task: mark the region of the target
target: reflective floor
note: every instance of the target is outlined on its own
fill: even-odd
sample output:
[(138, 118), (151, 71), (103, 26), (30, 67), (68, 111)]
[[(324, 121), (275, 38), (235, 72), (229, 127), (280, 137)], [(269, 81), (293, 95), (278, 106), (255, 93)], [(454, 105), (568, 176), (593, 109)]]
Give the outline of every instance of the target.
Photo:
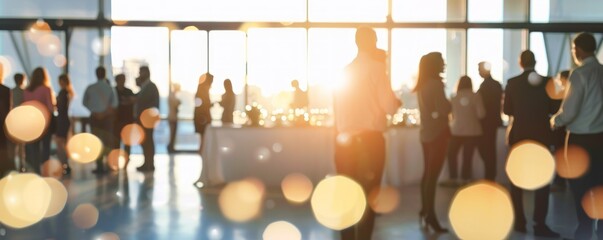
[[(238, 240), (247, 239), (251, 240), (262, 239), (262, 233), (268, 224), (281, 220), (288, 221), (297, 227), (302, 233), (302, 239), (319, 240), (339, 239), (337, 233), (322, 226), (314, 219), (309, 203), (301, 205), (291, 205), (284, 199), (278, 188), (268, 188), (261, 217), (248, 223), (233, 223), (224, 218), (218, 207), (217, 200), (220, 188), (198, 190), (193, 184), (198, 177), (201, 169), (200, 157), (192, 154), (179, 154), (171, 155), (159, 154), (156, 158), (156, 172), (144, 174), (136, 171), (135, 167), (143, 162), (141, 155), (133, 155), (131, 163), (126, 171), (112, 173), (98, 178), (90, 172), (94, 165), (76, 166), (71, 176), (63, 180), (69, 192), (68, 202), (62, 213), (25, 229), (17, 230), (6, 227), (0, 227), (0, 239), (102, 239), (106, 240), (115, 238), (98, 238), (104, 233), (115, 233), (122, 239), (181, 239)], [(416, 215), (419, 205), (418, 185), (401, 188), (401, 205), (395, 212), (377, 217), (374, 239), (457, 239), (453, 234), (434, 235), (424, 234), (419, 228)], [(552, 228), (568, 238), (572, 234), (575, 220), (570, 194), (566, 191), (552, 194), (549, 223)], [(76, 227), (71, 217), (78, 204), (92, 203), (100, 212), (97, 224), (92, 229), (82, 230)], [(445, 217), (455, 189), (439, 187), (438, 192), (438, 214), (446, 226), (450, 226)], [(533, 237), (515, 233), (510, 236), (511, 239), (538, 239)], [(530, 201), (526, 201), (527, 211), (532, 211)], [(531, 198), (531, 194), (526, 194), (526, 200)]]

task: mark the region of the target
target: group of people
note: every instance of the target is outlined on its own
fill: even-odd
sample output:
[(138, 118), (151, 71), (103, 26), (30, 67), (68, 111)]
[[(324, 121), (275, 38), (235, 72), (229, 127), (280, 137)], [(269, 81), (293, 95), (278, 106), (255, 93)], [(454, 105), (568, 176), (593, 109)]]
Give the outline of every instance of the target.
[[(421, 185), (421, 209), (419, 213), (420, 224), (425, 231), (432, 230), (437, 233), (444, 233), (449, 231), (441, 226), (435, 211), (436, 186), (447, 156), (449, 160), (449, 175), (454, 184), (465, 183), (472, 178), (470, 164), (473, 152), (477, 148), (484, 162), (486, 180), (496, 181), (496, 142), (498, 129), (502, 126), (501, 111), (510, 117), (507, 140), (510, 149), (525, 140), (535, 141), (550, 149), (561, 149), (568, 144), (582, 147), (589, 154), (590, 166), (587, 173), (578, 178), (569, 180), (574, 199), (579, 225), (575, 233), (575, 239), (590, 239), (593, 233), (593, 222), (585, 212), (581, 204), (583, 196), (593, 187), (603, 185), (603, 90), (603, 67), (595, 57), (596, 41), (592, 34), (580, 33), (573, 39), (572, 52), (578, 67), (571, 72), (565, 70), (557, 76), (567, 82), (563, 100), (552, 99), (547, 93), (546, 84), (554, 79), (538, 75), (534, 69), (536, 62), (534, 54), (529, 50), (523, 51), (518, 59), (523, 72), (519, 76), (509, 79), (504, 90), (500, 83), (492, 78), (488, 62), (478, 63), (480, 77), (484, 79), (477, 92), (473, 92), (472, 80), (467, 76), (460, 77), (456, 89), (456, 94), (450, 99), (446, 98), (444, 79), (439, 75), (445, 71), (445, 63), (441, 53), (432, 52), (420, 57), (418, 80), (414, 90), (417, 94), (421, 118), (420, 139), (423, 148), (424, 170)], [(381, 52), (376, 46), (377, 39), (374, 29), (361, 27), (356, 30), (357, 57), (346, 67), (347, 78), (344, 87), (335, 93), (335, 121), (337, 133), (335, 159), (337, 172), (358, 182), (367, 193), (380, 186), (385, 160), (385, 141), (383, 135), (386, 125), (386, 115), (394, 113), (402, 103), (394, 94), (390, 86)], [(546, 225), (550, 186), (536, 190), (533, 233), (537, 236), (548, 237), (560, 237)], [(375, 213), (368, 207), (359, 223), (341, 232), (342, 239), (371, 239)], [(522, 195), (523, 190), (511, 183), (510, 189), (515, 218), (514, 231), (527, 233), (526, 219), (523, 206)], [(458, 180), (457, 155), (463, 147), (463, 167), (460, 181)], [(599, 221), (596, 234), (603, 239), (603, 223)]]

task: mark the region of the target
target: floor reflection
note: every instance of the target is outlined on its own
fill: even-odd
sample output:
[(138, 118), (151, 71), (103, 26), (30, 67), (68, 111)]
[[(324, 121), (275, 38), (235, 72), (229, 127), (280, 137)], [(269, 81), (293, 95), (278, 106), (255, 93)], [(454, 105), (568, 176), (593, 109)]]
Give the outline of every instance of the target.
[[(0, 226), (0, 239), (90, 239), (109, 240), (107, 233), (115, 233), (122, 239), (162, 239), (253, 240), (262, 239), (263, 230), (270, 224), (277, 221), (286, 221), (296, 226), (302, 234), (302, 239), (315, 240), (339, 239), (336, 233), (316, 223), (309, 204), (292, 205), (284, 199), (278, 187), (267, 187), (267, 194), (260, 217), (247, 223), (234, 223), (223, 217), (218, 206), (218, 196), (221, 188), (197, 189), (193, 184), (197, 179), (201, 170), (201, 158), (196, 154), (180, 154), (172, 155), (158, 154), (156, 158), (156, 172), (144, 174), (136, 171), (136, 167), (142, 164), (142, 155), (134, 155), (126, 170), (98, 177), (91, 173), (94, 164), (84, 165), (74, 164), (72, 176), (65, 178), (63, 182), (69, 193), (68, 202), (61, 213), (25, 229), (16, 230)], [(451, 233), (437, 236), (422, 233), (419, 229), (416, 214), (420, 204), (417, 185), (401, 188), (401, 205), (395, 212), (378, 216), (374, 239), (456, 239)], [(551, 227), (567, 236), (572, 232), (574, 219), (571, 201), (571, 197), (568, 192), (553, 193), (549, 218)], [(99, 211), (98, 223), (90, 229), (78, 229), (73, 222), (72, 215), (77, 206), (86, 203), (93, 204)], [(454, 189), (439, 188), (438, 193), (438, 214), (441, 219), (446, 219), (449, 203), (454, 194)], [(510, 239), (537, 239), (519, 234), (512, 234)], [(532, 210), (528, 201), (526, 207), (528, 212)], [(444, 225), (450, 225), (444, 220)]]

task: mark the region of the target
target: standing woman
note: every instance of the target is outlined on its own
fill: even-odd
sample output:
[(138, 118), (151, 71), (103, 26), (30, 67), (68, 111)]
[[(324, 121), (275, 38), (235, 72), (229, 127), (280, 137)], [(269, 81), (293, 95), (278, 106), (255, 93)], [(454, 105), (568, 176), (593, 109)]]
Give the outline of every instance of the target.
[(235, 105), (236, 97), (234, 92), (233, 89), (231, 81), (227, 78), (224, 82), (225, 93), (222, 95), (222, 99), (220, 103), (224, 110), (222, 114), (222, 123), (233, 123), (233, 114)]
[(58, 94), (56, 99), (57, 107), (56, 105), (58, 114), (56, 120), (56, 124), (55, 141), (57, 148), (57, 155), (62, 164), (63, 168), (63, 173), (66, 175), (70, 173), (71, 169), (69, 165), (68, 160), (66, 149), (66, 143), (68, 132), (70, 128), (70, 121), (68, 115), (68, 111), (71, 99), (74, 97), (74, 92), (70, 80), (69, 76), (66, 74), (61, 74), (59, 77), (59, 85), (61, 89)]
[(31, 166), (36, 173), (41, 174), (41, 164), (45, 161), (49, 159), (50, 153), (50, 142), (55, 126), (55, 122), (53, 114), (54, 110), (54, 96), (46, 69), (39, 67), (33, 71), (30, 83), (26, 90), (24, 93), (24, 102), (34, 101), (41, 105), (42, 110), (46, 116), (47, 124), (48, 127), (39, 139), (26, 144), (26, 160)]
[(195, 131), (200, 134), (201, 140), (199, 151), (201, 153), (203, 146), (203, 138), (206, 126), (211, 123), (211, 118), (210, 109), (212, 104), (210, 99), (209, 92), (211, 85), (213, 81), (213, 77), (210, 73), (206, 73), (201, 76), (199, 80), (199, 85), (195, 97), (194, 122), (195, 127)]
[(430, 227), (436, 232), (442, 233), (449, 231), (441, 227), (437, 219), (434, 206), (436, 185), (439, 176), (445, 159), (448, 142), (450, 135), (450, 129), (448, 123), (448, 116), (451, 111), (451, 105), (445, 96), (443, 79), (439, 74), (444, 72), (445, 64), (440, 52), (432, 52), (420, 58), (418, 79), (417, 84), (414, 90), (417, 94), (420, 112), (421, 123), (420, 134), (424, 158), (424, 171), (421, 186), (422, 208), (419, 214), (421, 226), (426, 230)]

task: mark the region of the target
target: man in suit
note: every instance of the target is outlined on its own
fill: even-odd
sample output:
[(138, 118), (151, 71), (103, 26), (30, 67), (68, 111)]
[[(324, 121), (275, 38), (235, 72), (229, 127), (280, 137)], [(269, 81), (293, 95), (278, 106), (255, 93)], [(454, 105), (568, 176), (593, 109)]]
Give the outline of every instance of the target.
[[(148, 66), (143, 66), (139, 68), (139, 77), (136, 79), (137, 83), (140, 87), (140, 91), (136, 95), (136, 102), (134, 107), (135, 115), (139, 121), (144, 110), (152, 108), (159, 109), (159, 95), (157, 87), (150, 79), (150, 71)], [(154, 171), (154, 160), (155, 150), (153, 134), (154, 130), (152, 126), (149, 128), (144, 127), (145, 137), (144, 141), (142, 143), (143, 153), (145, 160), (143, 165), (137, 169), (140, 171)]]
[(83, 99), (83, 105), (91, 112), (90, 119), (90, 125), (92, 129), (92, 133), (102, 141), (103, 145), (103, 152), (96, 161), (96, 168), (92, 173), (99, 174), (107, 173), (106, 165), (103, 161), (104, 157), (108, 154), (109, 150), (113, 145), (112, 139), (113, 135), (112, 128), (113, 130), (113, 118), (114, 110), (118, 105), (117, 97), (106, 76), (106, 71), (104, 67), (100, 66), (95, 71), (97, 79), (97, 82), (89, 85), (85, 91)]
[(14, 159), (8, 158), (8, 138), (6, 134), (4, 126), (6, 118), (11, 108), (11, 93), (10, 88), (3, 85), (3, 67), (0, 63), (0, 178), (4, 176), (7, 173), (15, 168), (14, 163)]
[(503, 92), (501, 84), (492, 78), (490, 71), (492, 66), (487, 62), (480, 62), (478, 65), (479, 74), (484, 80), (476, 94), (481, 95), (484, 105), (486, 114), (484, 118), (481, 120), (482, 132), (478, 146), (478, 150), (484, 162), (485, 168), (485, 178), (492, 181), (495, 181), (497, 170), (496, 145), (498, 128), (502, 126), (501, 111), (502, 94)]
[[(531, 140), (542, 144), (548, 147), (550, 144), (552, 132), (549, 126), (549, 116), (552, 111), (552, 102), (546, 93), (544, 77), (537, 74), (534, 69), (536, 62), (534, 55), (529, 49), (521, 53), (520, 60), (520, 65), (525, 72), (513, 78), (509, 79), (505, 91), (504, 108), (504, 113), (511, 117), (511, 121), (509, 127), (508, 143), (510, 147), (514, 147), (518, 143), (524, 140)], [(559, 235), (551, 230), (546, 224), (546, 217), (548, 209), (550, 187), (548, 185), (536, 191), (534, 205), (535, 205), (534, 218), (535, 223), (534, 232), (536, 236), (545, 237), (559, 237)], [(515, 224), (514, 229), (519, 232), (526, 233), (526, 221), (524, 213), (522, 195), (522, 189), (512, 184), (511, 185), (511, 196), (515, 214)]]

